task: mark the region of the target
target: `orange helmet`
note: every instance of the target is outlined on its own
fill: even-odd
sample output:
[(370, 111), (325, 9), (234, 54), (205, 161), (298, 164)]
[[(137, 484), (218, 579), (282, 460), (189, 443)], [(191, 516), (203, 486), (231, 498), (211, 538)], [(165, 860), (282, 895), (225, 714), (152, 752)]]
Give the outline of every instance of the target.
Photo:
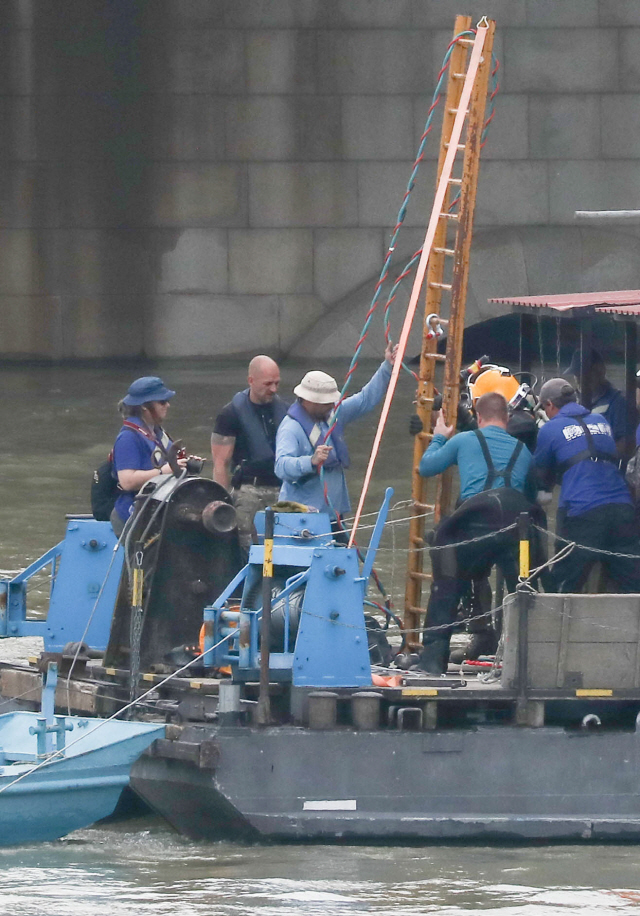
[(469, 389), (473, 404), (484, 394), (496, 392), (502, 394), (510, 404), (520, 390), (520, 385), (506, 367), (490, 366), (478, 374), (473, 382), (469, 382)]

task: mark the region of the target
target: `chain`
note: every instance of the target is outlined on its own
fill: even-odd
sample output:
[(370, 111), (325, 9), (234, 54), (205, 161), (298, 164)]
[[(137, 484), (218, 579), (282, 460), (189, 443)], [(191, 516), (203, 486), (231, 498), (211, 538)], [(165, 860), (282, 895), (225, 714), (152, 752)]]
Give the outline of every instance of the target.
[[(572, 545), (579, 549), (589, 552), (601, 555), (627, 559), (640, 560), (640, 553), (632, 554), (619, 553), (600, 548), (593, 547), (568, 540), (557, 534), (552, 536), (558, 541), (562, 542), (567, 545)], [(549, 532), (532, 522), (532, 527), (548, 535)]]

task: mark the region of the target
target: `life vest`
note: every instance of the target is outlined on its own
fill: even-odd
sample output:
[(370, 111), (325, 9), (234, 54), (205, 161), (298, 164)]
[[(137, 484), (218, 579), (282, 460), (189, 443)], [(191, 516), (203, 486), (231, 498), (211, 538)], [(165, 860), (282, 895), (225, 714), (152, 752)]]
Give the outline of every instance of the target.
[[(350, 461), (348, 450), (343, 436), (344, 426), (338, 418), (329, 438), (332, 450), (323, 465), (326, 470), (339, 466), (345, 469), (349, 467)], [(313, 420), (297, 400), (288, 410), (288, 416), (297, 421), (302, 427), (314, 451), (318, 444), (325, 444), (321, 424)]]
[[(258, 414), (253, 408), (249, 395), (249, 388), (233, 396), (231, 403), (235, 410), (248, 444), (249, 453), (248, 460), (252, 462), (275, 461), (275, 451), (267, 436), (265, 429)], [(276, 395), (272, 402), (274, 427), (276, 431), (287, 413), (287, 404)]]

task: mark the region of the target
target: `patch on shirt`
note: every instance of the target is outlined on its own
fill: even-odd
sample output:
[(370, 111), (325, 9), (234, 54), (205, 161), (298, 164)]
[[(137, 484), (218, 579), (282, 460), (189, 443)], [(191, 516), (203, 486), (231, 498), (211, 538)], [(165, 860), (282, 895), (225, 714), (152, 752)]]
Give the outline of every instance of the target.
[[(602, 422), (594, 423), (593, 422), (586, 424), (591, 434), (594, 435), (598, 434), (611, 436), (611, 431), (610, 427), (604, 419)], [(582, 426), (576, 425), (572, 425), (570, 426), (565, 426), (562, 431), (564, 436), (567, 441), (572, 441), (580, 436), (584, 436), (584, 430)]]

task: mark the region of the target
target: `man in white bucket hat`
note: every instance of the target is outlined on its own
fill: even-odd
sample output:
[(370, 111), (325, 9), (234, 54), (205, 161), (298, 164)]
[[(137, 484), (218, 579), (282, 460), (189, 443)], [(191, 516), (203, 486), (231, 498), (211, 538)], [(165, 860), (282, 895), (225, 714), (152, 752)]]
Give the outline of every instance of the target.
[(334, 422), (332, 411), (340, 395), (335, 379), (322, 371), (315, 370), (307, 373), (294, 390), (297, 399), (281, 423), (277, 433), (275, 473), (283, 481), (279, 500), (298, 502), (328, 513), (335, 519), (336, 514), (341, 516), (349, 511), (350, 504), (343, 470), (349, 466), (349, 455), (343, 436), (343, 427), (374, 409), (384, 396), (390, 379), (397, 348), (389, 343), (385, 352), (385, 359), (371, 379), (360, 392), (345, 399), (340, 406), (336, 424), (327, 435)]

